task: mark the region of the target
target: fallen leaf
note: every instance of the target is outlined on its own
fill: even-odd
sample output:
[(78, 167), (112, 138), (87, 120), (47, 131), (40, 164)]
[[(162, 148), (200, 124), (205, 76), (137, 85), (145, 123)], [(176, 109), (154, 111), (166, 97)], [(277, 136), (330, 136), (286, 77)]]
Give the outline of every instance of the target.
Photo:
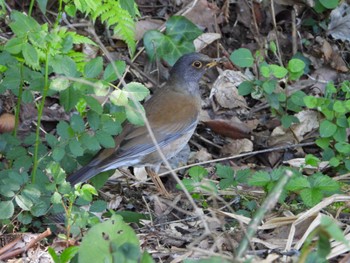
[(244, 97), (238, 94), (238, 90), (237, 88), (239, 84), (248, 79), (244, 74), (238, 71), (226, 70), (222, 72), (213, 85), (210, 95), (209, 99), (215, 98), (218, 104), (222, 107), (230, 109), (237, 108), (248, 108)]
[(228, 155), (237, 155), (241, 153), (248, 152), (252, 152), (253, 150), (253, 142), (247, 139), (241, 139), (237, 140), (227, 139), (228, 143), (225, 145), (223, 147), (221, 151), (222, 154), (227, 156)]
[(242, 123), (240, 122), (229, 121), (223, 120), (210, 120), (203, 123), (210, 128), (210, 129), (219, 135), (233, 139), (237, 139), (250, 138), (250, 129)]

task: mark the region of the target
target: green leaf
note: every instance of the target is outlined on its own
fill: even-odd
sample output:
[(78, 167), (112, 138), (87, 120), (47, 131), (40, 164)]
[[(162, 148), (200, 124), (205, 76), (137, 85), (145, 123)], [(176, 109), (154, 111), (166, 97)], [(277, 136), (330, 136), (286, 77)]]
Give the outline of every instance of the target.
[(173, 16), (167, 21), (166, 26), (166, 30), (165, 35), (155, 30), (150, 30), (145, 33), (143, 38), (146, 51), (151, 60), (153, 60), (156, 58), (161, 58), (168, 62), (170, 65), (174, 65), (178, 58), (187, 53), (195, 51), (193, 40), (199, 36), (202, 32), (194, 24), (184, 17), (180, 16)]
[(75, 140), (71, 140), (69, 144), (69, 148), (71, 152), (75, 157), (82, 156), (84, 154), (84, 150), (81, 146), (81, 143), (79, 141)]
[(60, 256), (60, 262), (64, 263), (67, 262), (71, 262), (71, 259), (77, 254), (79, 250), (79, 246), (71, 246), (69, 247), (64, 249)]
[(300, 192), (300, 196), (306, 206), (311, 207), (317, 204), (321, 201), (323, 197), (322, 193), (318, 189), (308, 188), (309, 189), (305, 189)]
[(12, 217), (14, 213), (14, 206), (12, 201), (0, 201), (0, 219), (7, 219)]
[(68, 139), (72, 136), (74, 135), (74, 134), (71, 129), (67, 122), (64, 121), (60, 121), (57, 126), (57, 132), (62, 138), (63, 139)]
[(171, 38), (174, 42), (178, 42), (179, 43), (184, 41), (188, 41), (191, 42), (196, 39), (196, 38), (202, 34), (202, 32), (198, 27), (185, 17), (183, 16), (172, 16), (166, 23), (166, 35)]
[(90, 128), (91, 128), (96, 131), (99, 127), (100, 123), (100, 118), (99, 114), (94, 111), (89, 111), (87, 114), (87, 119), (90, 126)]
[(328, 176), (324, 175), (320, 173), (315, 173), (317, 174), (312, 175), (311, 180), (312, 178), (312, 185), (313, 187), (326, 192), (331, 192), (335, 193), (335, 192), (339, 191), (340, 187), (339, 183), (335, 181), (331, 178)]
[(66, 89), (70, 86), (70, 82), (67, 78), (61, 77), (57, 77), (51, 81), (49, 89), (57, 91), (62, 91)]
[(347, 112), (346, 108), (345, 107), (343, 102), (338, 100), (333, 104), (333, 108), (335, 112), (340, 113), (342, 114)]
[(62, 74), (68, 77), (75, 77), (78, 75), (77, 72), (77, 68), (76, 64), (73, 59), (68, 56), (58, 55), (55, 56), (49, 60), (52, 67), (55, 73), (60, 74)]
[(116, 90), (115, 90), (111, 93), (109, 98), (111, 102), (115, 105), (120, 106), (125, 106), (127, 105), (129, 100), (128, 99), (128, 94), (123, 90), (118, 89)]
[(85, 130), (85, 125), (84, 121), (81, 116), (77, 114), (73, 114), (71, 117), (70, 121), (70, 125), (72, 129), (76, 132), (81, 133)]
[[(124, 74), (126, 67), (126, 63), (123, 61), (114, 61), (113, 64), (111, 63), (108, 64), (105, 70), (103, 75), (103, 79), (108, 82), (112, 82), (116, 80)], [(119, 74), (116, 74), (116, 70), (117, 72)]]
[(243, 81), (238, 87), (239, 95), (243, 96), (247, 95), (251, 93), (253, 89), (253, 83), (252, 83), (249, 81)]
[(337, 129), (337, 126), (333, 123), (327, 120), (323, 120), (320, 125), (320, 129), (319, 127), (320, 132), (320, 136), (325, 138), (330, 137), (334, 135)]
[(277, 83), (275, 80), (266, 80), (268, 81), (264, 81), (262, 86), (264, 90), (267, 94), (272, 94), (274, 91), (276, 87)]
[(143, 84), (136, 82), (131, 82), (127, 84), (123, 90), (126, 92), (128, 97), (133, 99), (137, 101), (140, 101), (146, 98), (150, 94), (149, 89), (144, 86)]
[(204, 177), (208, 175), (208, 171), (202, 167), (200, 166), (195, 166), (191, 168), (190, 168), (188, 172), (189, 172), (190, 177), (196, 182), (198, 182), (202, 181)]
[(101, 149), (101, 147), (96, 137), (95, 136), (91, 136), (86, 133), (84, 133), (79, 139), (79, 140), (84, 147), (91, 151), (97, 151)]
[(96, 200), (98, 201), (94, 201), (91, 205), (89, 211), (91, 212), (98, 213), (103, 212), (105, 211), (107, 207), (107, 203), (105, 201), (101, 200)]
[(230, 60), (235, 64), (240, 67), (250, 67), (253, 65), (254, 61), (254, 59), (250, 50), (245, 48), (241, 48), (236, 50), (230, 55)]
[(120, 5), (123, 9), (127, 10), (130, 15), (135, 18), (136, 16), (136, 12), (138, 12), (137, 7), (137, 6), (134, 0), (119, 0)]
[(28, 198), (22, 195), (16, 195), (15, 200), (18, 206), (22, 209), (26, 211), (29, 211), (32, 206), (33, 206), (33, 202)]
[(36, 217), (38, 217), (42, 216), (46, 214), (50, 206), (51, 205), (47, 202), (45, 202), (41, 200), (39, 201), (34, 203), (34, 204), (30, 210), (31, 214)]
[(272, 65), (274, 64), (270, 65), (269, 66), (271, 71), (274, 76), (279, 79), (283, 78), (288, 74), (288, 70), (286, 68), (276, 65)]
[(310, 183), (306, 177), (302, 176), (296, 176), (298, 177), (291, 178), (291, 179), (287, 184), (285, 188), (285, 189), (289, 191), (296, 192), (306, 188), (310, 188)]
[(19, 36), (27, 35), (28, 33), (29, 32), (40, 31), (41, 29), (40, 25), (38, 24), (34, 18), (27, 16), (20, 12), (13, 10), (12, 9), (11, 15), (11, 19), (15, 21), (10, 23), (10, 28), (12, 29), (13, 33)]
[(271, 177), (268, 172), (263, 171), (259, 171), (259, 172), (254, 173), (252, 177), (248, 180), (248, 184), (252, 186), (265, 186), (271, 181)]
[(288, 70), (293, 73), (297, 73), (302, 72), (304, 71), (305, 65), (304, 61), (303, 61), (299, 59), (291, 59), (288, 63)]
[(338, 6), (339, 0), (319, 0), (320, 2), (325, 8), (330, 9), (334, 9)]
[(20, 38), (17, 37), (13, 38), (8, 41), (7, 42), (4, 47), (4, 50), (12, 54), (17, 54), (21, 52), (23, 47), (25, 43), (25, 39), (24, 38)]
[(99, 114), (102, 114), (103, 112), (103, 108), (98, 100), (91, 96), (87, 96), (89, 95), (85, 96), (84, 98), (86, 102), (90, 108), (92, 110)]
[(50, 199), (53, 204), (61, 204), (62, 199), (62, 195), (60, 193), (56, 192), (54, 192)]
[(115, 147), (115, 142), (112, 136), (105, 132), (100, 130), (99, 130), (97, 131), (96, 132), (96, 137), (99, 143), (105, 148), (111, 148)]
[(42, 13), (44, 14), (46, 13), (46, 9), (47, 3), (48, 0), (37, 0), (38, 5)]
[(299, 123), (299, 119), (296, 117), (292, 115), (283, 115), (281, 119), (281, 122), (284, 128), (288, 128), (294, 123)]
[(39, 67), (39, 59), (38, 54), (36, 50), (31, 44), (27, 43), (25, 43), (22, 47), (22, 53), (26, 64), (35, 69), (38, 69)]
[(53, 149), (52, 156), (53, 160), (55, 160), (57, 162), (61, 161), (65, 154), (65, 150), (61, 147), (57, 147)]
[(85, 77), (90, 78), (95, 78), (99, 76), (103, 69), (103, 62), (102, 57), (96, 57), (85, 64), (84, 69), (84, 73)]
[(217, 165), (216, 166), (216, 172), (221, 179), (219, 183), (220, 188), (223, 189), (233, 186), (236, 186), (237, 184), (234, 177), (234, 172), (232, 168), (228, 166), (224, 166), (219, 164)]
[(311, 165), (312, 166), (317, 167), (321, 160), (315, 156), (311, 154), (307, 154), (305, 157), (305, 162), (307, 165)]
[(145, 113), (144, 109), (140, 103), (138, 102), (136, 102), (136, 103), (130, 100), (129, 100), (127, 105), (125, 107), (126, 116), (127, 118), (130, 122), (131, 123), (135, 125), (140, 125), (138, 126), (144, 125), (144, 121), (143, 116)]

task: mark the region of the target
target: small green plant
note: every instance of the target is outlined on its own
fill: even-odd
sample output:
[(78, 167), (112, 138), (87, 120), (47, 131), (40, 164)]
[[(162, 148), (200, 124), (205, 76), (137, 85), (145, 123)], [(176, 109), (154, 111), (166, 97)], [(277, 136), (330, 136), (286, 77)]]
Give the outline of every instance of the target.
[[(339, 183), (333, 180), (329, 177), (321, 173), (316, 173), (311, 176), (304, 176), (299, 172), (293, 169), (293, 176), (287, 184), (282, 193), (279, 200), (280, 202), (284, 202), (287, 197), (294, 193), (300, 196), (301, 200), (307, 207), (311, 207), (317, 204), (325, 197), (331, 196), (332, 194), (339, 193), (340, 189)], [(264, 171), (260, 171), (253, 174), (251, 178), (247, 181), (250, 186), (259, 186), (264, 188), (266, 192), (270, 191), (278, 181), (281, 176), (284, 176), (285, 170), (290, 168), (281, 167), (274, 170), (270, 173)]]
[(305, 96), (304, 101), (308, 108), (318, 110), (325, 117), (320, 123), (319, 130), (320, 138), (316, 140), (316, 144), (323, 150), (322, 157), (322, 161), (329, 161), (329, 164), (341, 172), (346, 172), (350, 170), (350, 145), (347, 139), (347, 130), (350, 126), (349, 118), (348, 117), (350, 110), (350, 81), (345, 81), (337, 87), (331, 82), (327, 84), (324, 97)]
[[(241, 48), (232, 53), (230, 57), (231, 61), (240, 67), (253, 67), (254, 63), (256, 64), (259, 70), (259, 76), (251, 81), (244, 81), (238, 86), (239, 94), (244, 96), (250, 94), (255, 99), (265, 98), (271, 107), (272, 114), (280, 118), (283, 126), (288, 129), (293, 123), (298, 123), (299, 121), (295, 116), (288, 114), (289, 111), (293, 112), (297, 112), (301, 110), (301, 107), (305, 106), (302, 98), (307, 95), (301, 91), (297, 91), (291, 94), (289, 94), (279, 86), (279, 81), (283, 79), (287, 82), (290, 81), (296, 81), (304, 74), (305, 64), (303, 60), (296, 58), (290, 60), (287, 67), (280, 66), (275, 64), (270, 64), (266, 63), (258, 52), (255, 57), (255, 59), (249, 49)], [(270, 48), (275, 55), (276, 49), (271, 43)]]
[(150, 30), (146, 32), (143, 39), (145, 48), (147, 53), (151, 60), (157, 59), (163, 59), (171, 65), (173, 65), (179, 57), (180, 57), (184, 54), (195, 51), (193, 40), (203, 33), (202, 31), (190, 21), (186, 18), (182, 16), (172, 16), (166, 23), (166, 30), (164, 34), (156, 30)]
[[(125, 71), (125, 61), (114, 61), (105, 65), (102, 56), (89, 60), (84, 53), (75, 50), (77, 44), (97, 45), (89, 39), (58, 25), (59, 15), (52, 28), (47, 24), (40, 25), (35, 19), (13, 10), (10, 15), (11, 21), (9, 25), (15, 35), (0, 48), (0, 93), (13, 93), (18, 99), (15, 111), (16, 125), (13, 134), (0, 134), (0, 150), (3, 160), (0, 164), (0, 220), (11, 228), (11, 218), (25, 225), (40, 226), (39, 220), (34, 224), (35, 218), (49, 213), (49, 209), (53, 203), (53, 210), (64, 210), (68, 219), (68, 227), (72, 226), (73, 219), (75, 225), (80, 227), (94, 223), (94, 219), (84, 212), (78, 214), (72, 204), (81, 204), (92, 203), (90, 211), (103, 211), (107, 205), (101, 201), (92, 202), (92, 194), (96, 193), (95, 189), (88, 185), (74, 189), (64, 180), (65, 176), (75, 170), (78, 164), (86, 162), (86, 154), (94, 154), (103, 147), (115, 147), (113, 136), (121, 132), (122, 122), (127, 119), (134, 124), (143, 125), (141, 101), (149, 94), (148, 89), (141, 84), (133, 82), (126, 85), (123, 89), (117, 88), (114, 84)], [(74, 111), (69, 120), (59, 120), (54, 132), (42, 134), (41, 126), (47, 96), (59, 97), (59, 102), (67, 112)], [(18, 137), (19, 118), (23, 102), (35, 105), (38, 111), (35, 133), (28, 133), (22, 137)], [(92, 7), (95, 3), (82, 1), (77, 2), (65, 1), (66, 5), (59, 5), (58, 14), (62, 13), (63, 7), (72, 12), (78, 11), (97, 16)], [(117, 10), (124, 7), (129, 11), (136, 8), (134, 1), (119, 1)], [(110, 100), (102, 106), (92, 95), (107, 95), (110, 91)], [(44, 13), (46, 6), (44, 2), (40, 1), (39, 7)], [(75, 229), (69, 229), (67, 236), (73, 232), (78, 233)], [(109, 25), (113, 24), (106, 15), (105, 19)], [(106, 180), (106, 176), (100, 176), (98, 180)], [(129, 25), (127, 30), (135, 30)], [(41, 100), (33, 100), (35, 95)], [(110, 15), (107, 10), (110, 4), (104, 10)]]

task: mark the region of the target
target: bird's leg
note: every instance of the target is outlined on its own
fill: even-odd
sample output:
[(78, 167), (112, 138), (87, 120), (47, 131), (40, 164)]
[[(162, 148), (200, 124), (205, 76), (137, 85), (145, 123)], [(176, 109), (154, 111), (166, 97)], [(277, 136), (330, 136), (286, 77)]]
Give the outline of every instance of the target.
[(148, 173), (156, 187), (159, 193), (164, 196), (169, 198), (171, 195), (166, 189), (159, 176), (159, 175), (150, 168), (149, 167), (145, 167), (147, 173)]

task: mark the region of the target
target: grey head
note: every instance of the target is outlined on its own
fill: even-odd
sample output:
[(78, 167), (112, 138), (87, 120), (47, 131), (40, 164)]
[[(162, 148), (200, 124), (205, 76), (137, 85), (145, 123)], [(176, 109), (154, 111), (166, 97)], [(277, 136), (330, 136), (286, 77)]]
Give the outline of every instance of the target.
[(206, 71), (208, 69), (214, 66), (218, 63), (218, 60), (209, 57), (200, 53), (194, 52), (192, 53), (186, 54), (179, 58), (171, 70), (169, 79), (166, 85), (170, 88), (185, 91), (192, 93), (198, 93), (198, 83), (201, 78)]

